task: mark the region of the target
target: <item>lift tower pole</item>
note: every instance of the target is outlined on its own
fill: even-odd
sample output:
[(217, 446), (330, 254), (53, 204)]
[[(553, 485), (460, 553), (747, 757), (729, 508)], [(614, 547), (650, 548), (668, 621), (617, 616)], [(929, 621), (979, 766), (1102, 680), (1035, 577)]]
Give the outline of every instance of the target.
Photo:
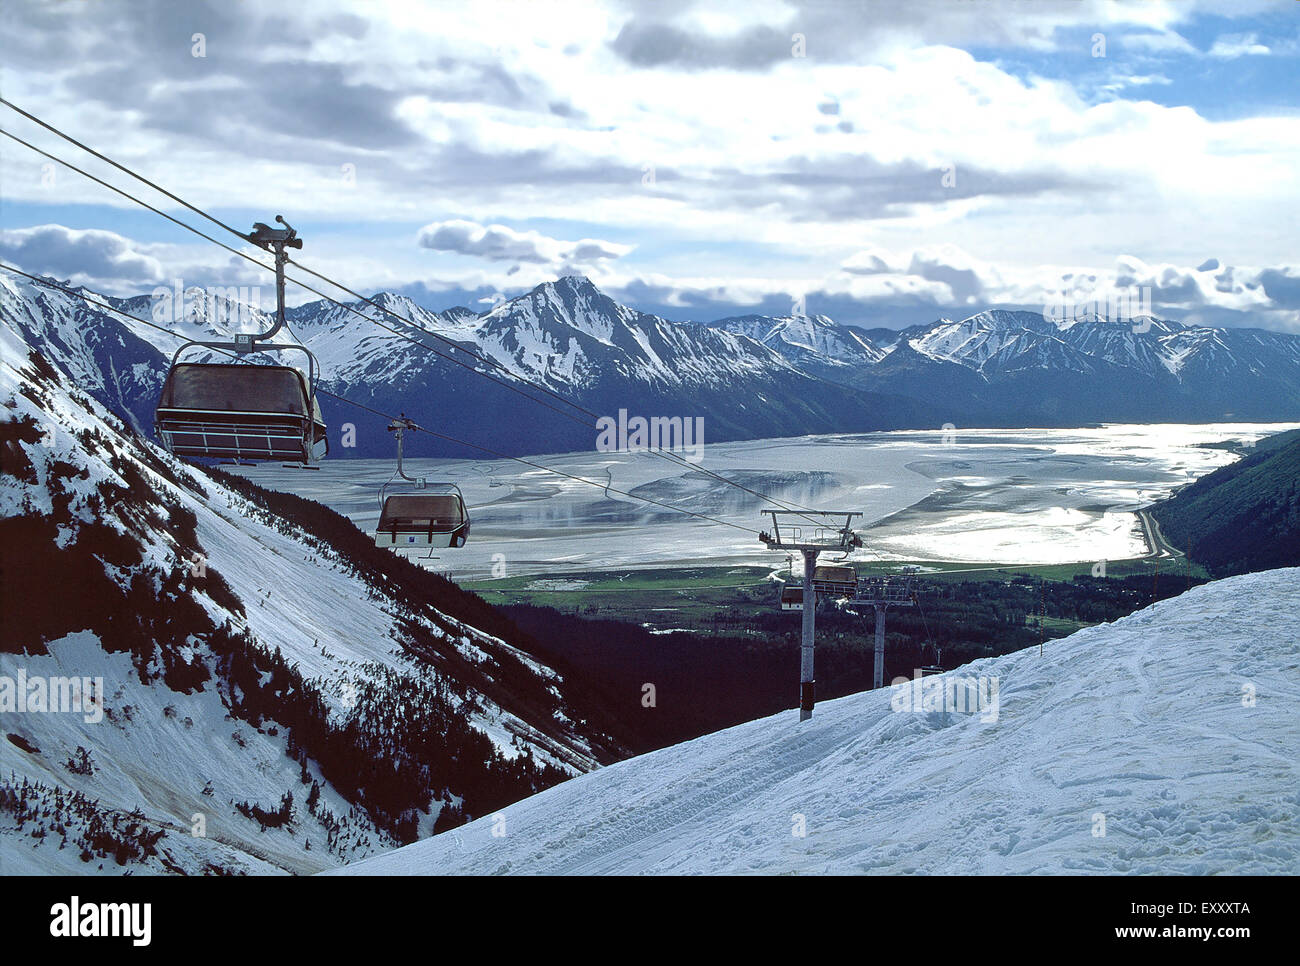
[[(842, 511), (792, 511), (770, 510), (765, 512), (772, 516), (772, 533), (760, 533), (760, 540), (772, 550), (799, 550), (804, 558), (800, 673), (800, 722), (811, 719), (815, 698), (814, 650), (815, 646), (815, 612), (817, 597), (815, 582), (816, 561), (821, 551), (848, 552), (861, 546), (861, 539), (851, 528), (852, 519), (861, 513)], [(789, 525), (789, 516), (797, 516), (814, 523), (811, 527)], [(817, 519), (823, 520), (825, 525), (818, 525)], [(782, 519), (788, 521), (782, 530)]]
[(880, 689), (883, 684), (885, 637), (885, 614), (886, 608), (883, 604), (877, 603), (873, 606), (875, 618), (874, 638), (873, 677), (873, 689)]
[(811, 719), (814, 702), (815, 678), (814, 671), (815, 623), (815, 593), (813, 587), (813, 578), (819, 551), (814, 549), (804, 549), (802, 553), (804, 562), (800, 676), (800, 721)]
[(859, 582), (856, 591), (848, 603), (852, 605), (868, 605), (873, 608), (875, 620), (874, 631), (873, 688), (880, 689), (884, 682), (884, 665), (886, 613), (889, 606), (902, 607), (915, 606), (916, 594), (914, 576), (910, 568), (903, 575), (869, 577)]

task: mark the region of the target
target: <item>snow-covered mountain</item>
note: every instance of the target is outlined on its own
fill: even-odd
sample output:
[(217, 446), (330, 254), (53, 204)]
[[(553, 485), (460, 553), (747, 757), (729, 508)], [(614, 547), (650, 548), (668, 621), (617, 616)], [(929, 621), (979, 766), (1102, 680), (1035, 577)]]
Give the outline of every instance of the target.
[(772, 317), (750, 315), (722, 319), (712, 322), (711, 326), (750, 338), (770, 348), (801, 370), (831, 381), (852, 383), (857, 373), (879, 361), (886, 353), (859, 331), (838, 324), (825, 315)]
[(166, 370), (159, 368), (160, 346), (120, 321), (120, 317), (92, 307), (85, 301), (7, 274), (0, 274), (0, 322), (8, 325), (30, 349), (34, 349), (71, 377), (73, 383), (113, 410), (140, 433), (150, 429), (152, 420), (143, 418), (150, 405), (156, 402)]
[[(318, 357), (325, 387), (371, 409), (406, 413), (431, 429), (511, 455), (588, 449), (594, 446), (596, 417), (618, 415), (703, 417), (708, 441), (954, 425), (1072, 425), (1100, 421), (1282, 420), (1300, 418), (1300, 336), (1249, 329), (1220, 329), (1152, 319), (1126, 325), (1094, 317), (1059, 324), (1035, 312), (993, 310), (889, 333), (840, 324), (826, 317), (740, 316), (704, 324), (671, 321), (618, 304), (585, 278), (569, 276), (498, 304), (480, 315), (460, 306), (434, 312), (391, 292), (345, 307), (324, 300), (292, 308), (281, 342), (301, 341)], [(180, 340), (110, 314), (92, 302), (8, 276), (0, 279), (0, 316), (137, 431), (148, 433), (165, 366)], [(141, 296), (109, 303), (190, 337), (218, 338), (267, 326), (265, 313), (219, 294), (206, 300)], [(392, 455), (382, 417), (326, 401), (335, 457)], [(483, 456), (483, 452), (423, 437), (421, 455)], [(343, 424), (351, 424), (353, 447), (341, 445)]]
[[(583, 277), (566, 277), (499, 304), (476, 318), (459, 309), (432, 314), (408, 302), (398, 312), (419, 327), (465, 347), (462, 353), (414, 328), (405, 333), (513, 386), (510, 390), (471, 374), (395, 336), (367, 334), (365, 350), (346, 348), (365, 326), (354, 314), (350, 329), (331, 329), (329, 338), (317, 334), (320, 318), (336, 319), (339, 309), (325, 302), (300, 307), (294, 314), (296, 329), (320, 357), (328, 384), (346, 388), (349, 397), (387, 411), (425, 412), (448, 433), (510, 451), (585, 449), (594, 445), (594, 418), (627, 409), (630, 414), (704, 417), (708, 439), (717, 440), (828, 431), (833, 427), (865, 429), (895, 427), (924, 419), (924, 405), (851, 389), (804, 371), (761, 342), (709, 326), (670, 321), (620, 305)], [(358, 309), (388, 325), (396, 325), (392, 317), (362, 303)], [(543, 402), (549, 409), (519, 399), (521, 393)], [(544, 390), (576, 404), (571, 407)]]
[[(497, 364), (495, 369), (480, 363), (477, 368), (501, 375), (503, 371), (583, 399), (605, 388), (705, 392), (747, 381), (770, 382), (777, 376), (799, 379), (775, 354), (747, 339), (740, 339), (708, 327), (667, 321), (617, 304), (585, 278), (566, 277), (499, 304), (480, 316), (467, 315), (463, 308), (433, 314), (401, 296), (384, 295), (374, 300), (412, 323), (406, 336), (434, 332)], [(343, 352), (322, 331), (334, 336), (351, 329), (350, 348), (360, 334), (374, 335), (356, 315), (325, 301), (295, 308), (291, 318), (298, 333), (321, 359), (326, 379), (355, 385), (365, 375), (363, 362), (353, 351)], [(369, 317), (396, 326), (394, 317), (362, 302), (357, 307)], [(456, 356), (456, 351), (433, 339), (427, 342)], [(412, 368), (404, 358), (394, 371)], [(386, 350), (397, 336), (382, 337)], [(417, 348), (421, 361), (427, 362), (428, 352)], [(473, 361), (473, 355), (459, 354), (461, 361)]]
[[(0, 873), (312, 872), (452, 826), (609, 759), (618, 752), (569, 701), (566, 679), (511, 643), (517, 632), (473, 595), (378, 548), (346, 521), (315, 505), (312, 518), (285, 515), (256, 490), (183, 464), (134, 434), (91, 397), (97, 366), (64, 372), (24, 339), (30, 325), (0, 324), (0, 773)], [(68, 364), (83, 361), (83, 320), (54, 309), (47, 315), (44, 346)], [(50, 708), (64, 680), (103, 682), (78, 691), (98, 700)], [(106, 339), (129, 339), (129, 332), (94, 329)], [(75, 327), (65, 339), (50, 320)]]
[(734, 333), (746, 336), (792, 358), (821, 357), (832, 361), (853, 364), (869, 363), (879, 361), (885, 353), (861, 333), (838, 324), (825, 315), (771, 317), (750, 315), (720, 319), (709, 324)]
[(1128, 369), (1156, 379), (1173, 376), (1178, 383), (1205, 380), (1235, 381), (1255, 375), (1292, 379), (1300, 365), (1300, 336), (1244, 328), (1226, 329), (1192, 325), (1146, 317), (1130, 323), (1113, 322), (1098, 316), (1058, 323), (1036, 313), (994, 310), (979, 313), (961, 321), (940, 320), (932, 325), (905, 330), (903, 337), (909, 345), (930, 358), (958, 363), (991, 378), (1010, 371), (1039, 367), (1068, 372), (1089, 372), (1106, 365)]
[[(901, 688), (889, 687), (820, 704), (807, 724), (792, 710), (613, 765), (519, 802), (492, 818), (350, 866), (343, 875), (599, 873), (1294, 874), (1300, 866), (1300, 762), (1295, 753), (1300, 703), (1294, 680), (1300, 661), (1300, 568), (1253, 574), (1210, 583), (1110, 624), (1090, 628), (1038, 648), (981, 661)], [(956, 708), (957, 694), (970, 698), (974, 713)]]
[[(863, 331), (821, 319), (820, 326), (876, 345), (884, 355), (865, 366), (836, 367), (831, 357), (798, 360), (800, 365), (819, 376), (886, 393), (934, 401), (956, 425), (1069, 424), (1092, 421), (1190, 421), (1235, 418), (1270, 420), (1300, 415), (1300, 336), (1247, 328), (1223, 329), (1144, 317), (1121, 323), (1094, 315), (1061, 323), (1031, 311), (988, 310), (957, 321), (945, 319), (904, 329), (891, 340), (876, 329), (869, 340)], [(746, 323), (753, 332), (778, 321), (753, 316)], [(729, 328), (733, 319), (714, 323)]]
[(932, 358), (955, 362), (977, 369), (982, 368), (990, 361), (1019, 345), (1022, 349), (1040, 344), (1056, 334), (1056, 328), (1040, 314), (993, 310), (982, 312), (960, 321), (940, 320), (926, 330), (908, 339), (909, 344), (923, 354)]
[[(318, 358), (325, 387), (366, 406), (392, 413), (404, 412), (430, 428), (510, 454), (586, 449), (594, 446), (596, 418), (626, 409), (631, 415), (704, 417), (708, 441), (930, 425), (935, 415), (926, 403), (855, 389), (804, 371), (764, 344), (705, 325), (670, 321), (619, 305), (582, 277), (565, 277), (475, 315), (462, 307), (431, 313), (405, 297), (384, 293), (346, 309), (327, 301), (310, 302), (288, 312), (289, 327), (277, 341), (302, 341)], [(0, 278), (0, 313), (57, 364), (77, 362), (88, 372), (87, 389), (139, 429), (149, 427), (163, 372), (179, 341), (80, 300), (19, 279)], [(140, 317), (156, 319), (188, 337), (227, 338), (230, 330), (251, 331), (265, 325), (265, 314), (224, 299), (186, 300), (180, 318), (159, 311), (159, 300), (146, 296), (108, 302)], [(382, 420), (359, 410), (327, 406), (326, 417), (335, 431), (345, 420), (355, 425), (355, 448), (332, 447), (333, 456), (391, 456), (391, 443)], [(116, 384), (122, 365), (108, 348), (97, 352), (78, 343), (80, 334), (103, 330), (99, 343), (122, 344), (140, 384), (123, 393)], [(482, 456), (446, 445), (436, 453)]]

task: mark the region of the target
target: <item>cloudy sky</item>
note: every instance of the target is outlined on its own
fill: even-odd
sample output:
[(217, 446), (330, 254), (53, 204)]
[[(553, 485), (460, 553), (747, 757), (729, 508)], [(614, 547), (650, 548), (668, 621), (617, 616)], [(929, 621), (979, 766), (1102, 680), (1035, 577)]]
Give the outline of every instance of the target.
[[(486, 304), (562, 274), (583, 273), (623, 302), (673, 318), (705, 320), (744, 312), (788, 313), (795, 299), (847, 323), (894, 326), (967, 315), (989, 306), (1025, 306), (1149, 286), (1157, 314), (1179, 319), (1300, 331), (1300, 6), (1293, 0), (993, 0), (665, 2), (320, 2), (301, 4), (9, 1), (0, 48), (0, 88), (6, 97), (241, 228), (282, 212), (306, 240), (300, 260), (361, 290), (400, 290), (433, 308)], [(6, 139), (0, 146), (0, 258), (121, 295), (173, 284), (266, 284), (257, 269)], [(135, 192), (141, 187), (2, 107), (0, 126)]]

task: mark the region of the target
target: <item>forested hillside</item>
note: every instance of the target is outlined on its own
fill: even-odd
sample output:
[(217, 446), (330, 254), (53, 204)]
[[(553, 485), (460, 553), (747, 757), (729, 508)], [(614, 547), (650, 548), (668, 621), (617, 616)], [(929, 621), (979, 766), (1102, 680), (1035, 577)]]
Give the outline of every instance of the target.
[(1300, 431), (1292, 431), (1261, 441), (1252, 455), (1204, 476), (1153, 508), (1153, 513), (1167, 538), (1218, 577), (1300, 564)]

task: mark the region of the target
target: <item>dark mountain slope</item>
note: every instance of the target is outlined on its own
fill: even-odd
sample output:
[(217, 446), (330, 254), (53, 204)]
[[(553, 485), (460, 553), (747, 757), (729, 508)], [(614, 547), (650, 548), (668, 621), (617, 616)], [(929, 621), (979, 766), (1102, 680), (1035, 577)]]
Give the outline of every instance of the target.
[(1300, 431), (1284, 434), (1278, 442), (1263, 441), (1256, 452), (1231, 465), (1219, 469), (1186, 486), (1170, 498), (1156, 505), (1152, 511), (1167, 538), (1205, 566), (1215, 577), (1300, 565)]

